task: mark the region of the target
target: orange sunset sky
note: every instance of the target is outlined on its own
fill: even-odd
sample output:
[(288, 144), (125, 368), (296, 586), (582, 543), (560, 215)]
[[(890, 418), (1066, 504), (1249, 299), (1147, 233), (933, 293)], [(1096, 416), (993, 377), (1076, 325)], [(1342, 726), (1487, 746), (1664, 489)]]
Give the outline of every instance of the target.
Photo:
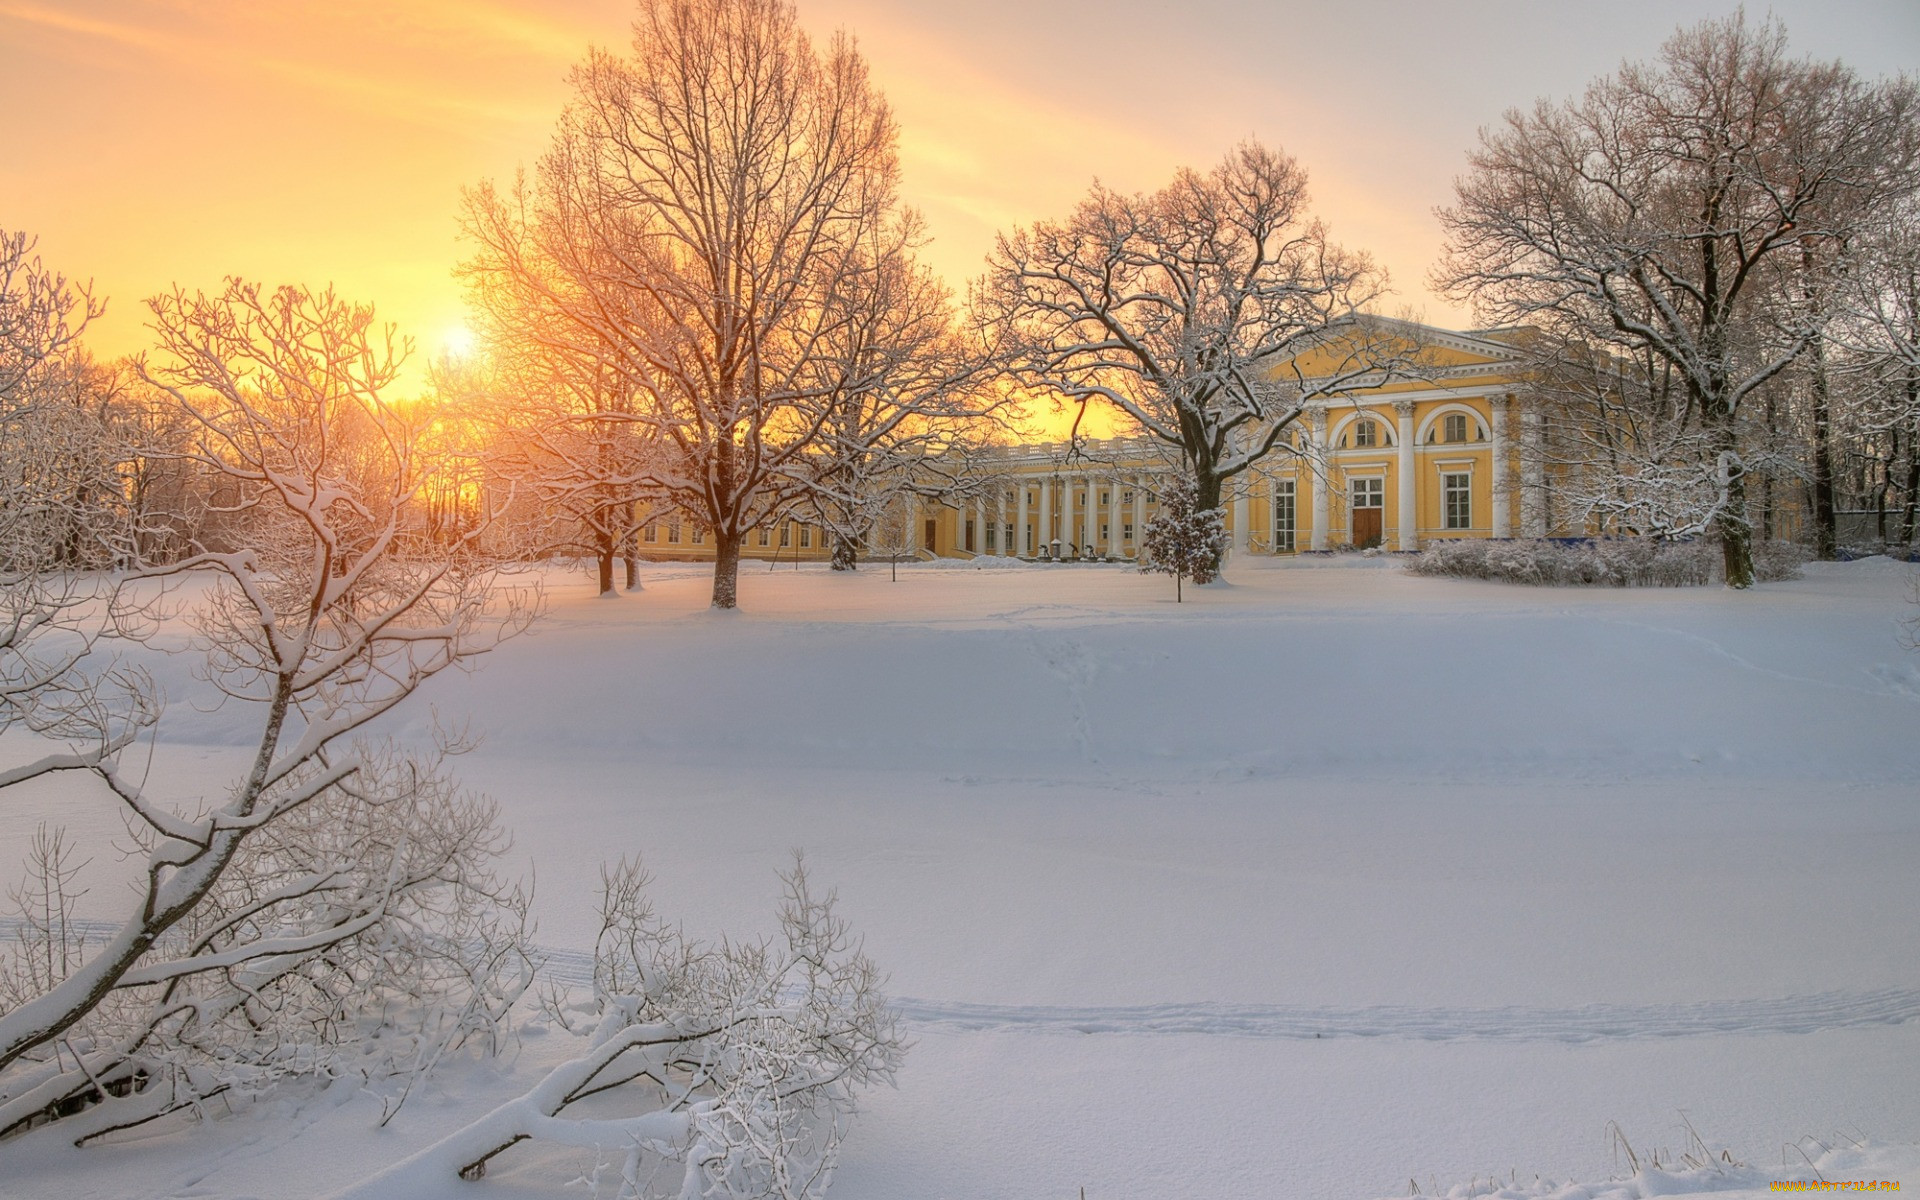
[[(456, 212), (461, 186), (507, 175), (539, 154), (568, 91), (564, 76), (588, 44), (624, 44), (632, 7), (614, 0), (0, 0), (0, 227), (37, 233), (42, 256), (111, 301), (88, 340), (106, 357), (143, 348), (143, 298), (175, 284), (210, 289), (230, 272), (270, 282), (334, 283), (346, 296), (373, 302), (429, 355), (445, 350), (461, 328)], [(929, 218), (931, 260), (958, 291), (977, 270), (998, 229), (1065, 212), (1096, 176), (1125, 191), (1158, 187), (1179, 164), (1205, 166), (1250, 134), (1295, 154), (1312, 173), (1316, 206), (1343, 243), (1368, 250), (1390, 270), (1401, 306), (1443, 325), (1472, 321), (1424, 286), (1441, 238), (1431, 210), (1444, 201), (1478, 127), (1541, 95), (1565, 96), (1628, 57), (1649, 57), (1675, 26), (1734, 10), (1730, 1), (1350, 3), (1094, 0), (802, 0), (801, 22), (819, 36), (841, 26), (855, 32), (902, 124), (906, 197)], [(1799, 53), (1842, 58), (1870, 77), (1920, 68), (1920, 5), (1907, 0), (1775, 4)]]

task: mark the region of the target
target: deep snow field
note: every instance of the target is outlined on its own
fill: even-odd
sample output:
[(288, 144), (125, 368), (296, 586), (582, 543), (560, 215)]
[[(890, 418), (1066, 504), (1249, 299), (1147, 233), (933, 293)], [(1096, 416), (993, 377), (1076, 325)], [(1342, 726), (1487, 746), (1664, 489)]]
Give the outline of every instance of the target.
[[(856, 573), (744, 565), (739, 613), (708, 612), (709, 572), (685, 563), (648, 568), (642, 593), (596, 600), (585, 574), (549, 573), (546, 618), (469, 673), (436, 678), (393, 727), (405, 737), (469, 719), (482, 747), (456, 762), (463, 782), (498, 799), (522, 868), (537, 872), (538, 941), (563, 951), (588, 945), (597, 864), (638, 852), (653, 870), (656, 908), (705, 933), (769, 929), (779, 869), (799, 846), (887, 972), (913, 1042), (897, 1087), (868, 1095), (831, 1191), (843, 1200), (1159, 1200), (1385, 1197), (1514, 1179), (1517, 1194), (1620, 1197), (1711, 1188), (1760, 1197), (1769, 1178), (1892, 1178), (1920, 1188), (1920, 655), (1901, 645), (1913, 569), (1882, 560), (1808, 567), (1805, 579), (1752, 590), (1546, 590), (1408, 576), (1385, 559), (1244, 563), (1176, 607), (1171, 580), (1118, 567), (914, 565)], [(52, 1126), (0, 1145), (0, 1197), (304, 1197), (341, 1188), (528, 1085), (559, 1039), (530, 1028), (508, 1059), (450, 1068), (382, 1132), (377, 1101), (345, 1084), (75, 1152)], [(0, 810), (0, 879), (12, 879), (24, 833), (51, 819), (96, 847), (89, 916), (113, 911), (115, 813), (49, 786)], [(257, 717), (193, 707), (186, 662), (175, 662), (162, 764), (216, 787)], [(588, 1197), (591, 1154), (518, 1148), (446, 1197)], [(1685, 1121), (1752, 1171), (1617, 1184), (1610, 1121), (1645, 1159), (1686, 1149)]]

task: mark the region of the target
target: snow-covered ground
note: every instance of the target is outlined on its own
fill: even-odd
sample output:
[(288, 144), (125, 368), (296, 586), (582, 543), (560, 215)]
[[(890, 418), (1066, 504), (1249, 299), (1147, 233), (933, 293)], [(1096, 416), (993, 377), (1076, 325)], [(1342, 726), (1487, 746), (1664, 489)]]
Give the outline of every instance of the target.
[[(1920, 1038), (1920, 657), (1900, 644), (1912, 569), (1882, 560), (1809, 568), (1804, 580), (1732, 592), (1539, 590), (1407, 576), (1383, 559), (1330, 564), (1246, 563), (1176, 607), (1170, 580), (1113, 567), (906, 567), (855, 574), (748, 566), (739, 614), (707, 612), (707, 574), (691, 565), (650, 568), (643, 594), (598, 601), (581, 576), (549, 576), (550, 615), (471, 674), (437, 678), (397, 727), (409, 737), (468, 719), (485, 744), (458, 763), (464, 782), (495, 795), (538, 882), (539, 938), (564, 976), (586, 942), (597, 863), (638, 852), (654, 871), (656, 907), (705, 932), (766, 929), (788, 851), (800, 846), (886, 969), (915, 1043), (896, 1089), (869, 1096), (833, 1191), (842, 1200), (1296, 1197), (1379, 1197), (1515, 1180), (1513, 1195), (1575, 1195), (1534, 1177), (1597, 1183), (1618, 1172), (1608, 1122), (1669, 1166), (1688, 1148), (1683, 1119), (1754, 1170), (1718, 1178), (1650, 1176), (1607, 1197), (1812, 1178), (1808, 1157), (1836, 1170), (1904, 1171), (1919, 1186)], [(378, 1103), (344, 1085), (111, 1146), (71, 1151), (53, 1128), (0, 1146), (0, 1196), (301, 1197), (339, 1188), (526, 1083), (556, 1039), (529, 1032), (512, 1059), (452, 1069), (378, 1133)], [(592, 1156), (529, 1150), (449, 1197), (571, 1197)], [(166, 757), (216, 779), (248, 732), (239, 714), (174, 705)], [(118, 818), (49, 786), (0, 811), (0, 845), (52, 816), (104, 846)], [(99, 881), (87, 902), (111, 907), (114, 887)]]

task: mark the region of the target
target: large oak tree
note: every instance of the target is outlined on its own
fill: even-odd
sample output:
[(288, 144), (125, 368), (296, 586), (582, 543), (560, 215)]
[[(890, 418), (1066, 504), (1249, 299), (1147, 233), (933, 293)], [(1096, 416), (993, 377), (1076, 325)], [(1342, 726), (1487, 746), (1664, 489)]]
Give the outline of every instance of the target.
[(1817, 344), (1823, 315), (1790, 303), (1781, 281), (1821, 260), (1811, 252), (1846, 240), (1845, 223), (1911, 185), (1912, 150), (1904, 135), (1914, 100), (1910, 85), (1871, 86), (1843, 65), (1789, 58), (1783, 29), (1773, 22), (1753, 29), (1739, 15), (1679, 31), (1651, 64), (1630, 64), (1592, 84), (1578, 101), (1542, 101), (1484, 131), (1452, 205), (1439, 211), (1450, 242), (1435, 281), (1450, 295), (1470, 301), (1487, 322), (1541, 325), (1558, 336), (1656, 363), (1679, 380), (1683, 420), (1694, 429), (1716, 486), (1706, 523), (1721, 543), (1727, 585), (1743, 589), (1754, 581), (1742, 407)]

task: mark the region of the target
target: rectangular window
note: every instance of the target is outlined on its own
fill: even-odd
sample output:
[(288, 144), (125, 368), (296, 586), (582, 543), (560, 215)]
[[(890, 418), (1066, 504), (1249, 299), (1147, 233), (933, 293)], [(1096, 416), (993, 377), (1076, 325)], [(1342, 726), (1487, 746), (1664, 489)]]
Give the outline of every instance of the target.
[(1109, 492), (1103, 489), (1099, 493), (1099, 504), (1104, 505), (1109, 504)]
[(1443, 440), (1448, 443), (1460, 443), (1468, 440), (1466, 415), (1459, 413), (1451, 413), (1444, 417)]
[(691, 529), (691, 544), (698, 545), (704, 544), (705, 538), (705, 528), (697, 525)]
[(1013, 524), (1009, 522), (1004, 524), (1003, 529), (1004, 539), (1001, 544), (1005, 547), (1010, 550), (1015, 546), (1015, 528)]
[(1273, 539), (1275, 552), (1292, 552), (1295, 548), (1296, 517), (1295, 512), (1295, 482), (1291, 480), (1279, 480), (1275, 482), (1274, 498)]
[(1125, 544), (1132, 544), (1134, 537), (1134, 525), (1130, 522), (1124, 522), (1122, 527), (1123, 531), (1122, 537)]
[(799, 528), (799, 544), (800, 548), (810, 548), (812, 544), (812, 525), (802, 524)]
[(1449, 473), (1442, 476), (1444, 527), (1450, 530), (1465, 530), (1471, 528), (1471, 475), (1464, 473)]
[(792, 545), (792, 522), (781, 522), (779, 533), (779, 547), (784, 548)]
[(771, 530), (765, 524), (756, 529), (757, 544), (761, 547), (766, 547), (770, 545), (771, 539)]
[(1132, 489), (1125, 489), (1122, 494), (1122, 504), (1132, 504), (1134, 501), (1134, 493)]
[(1378, 427), (1376, 423), (1370, 420), (1361, 420), (1355, 425), (1354, 440), (1354, 447), (1359, 448), (1375, 448), (1378, 444)]
[(657, 525), (650, 523), (643, 527), (643, 541), (649, 543), (656, 543), (658, 539), (658, 534)]
[(1356, 478), (1351, 480), (1351, 488), (1352, 504), (1354, 508), (1370, 509), (1383, 507), (1383, 478)]
[(1103, 522), (1100, 524), (1099, 533), (1100, 540), (1103, 544), (1109, 542), (1109, 524)]
[(667, 541), (671, 544), (679, 544), (681, 540), (681, 525), (677, 522), (672, 522), (668, 524), (667, 537)]

